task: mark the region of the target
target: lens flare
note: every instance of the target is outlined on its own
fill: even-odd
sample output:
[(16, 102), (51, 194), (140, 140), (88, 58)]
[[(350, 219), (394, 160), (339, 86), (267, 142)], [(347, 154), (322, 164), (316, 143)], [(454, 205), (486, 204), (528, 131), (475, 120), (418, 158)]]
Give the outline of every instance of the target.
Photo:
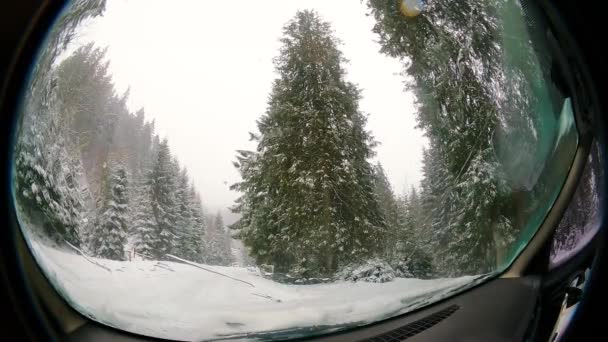
[(420, 14), (423, 8), (423, 0), (402, 0), (401, 2), (400, 9), (403, 14), (407, 17), (411, 17), (409, 18), (415, 17)]

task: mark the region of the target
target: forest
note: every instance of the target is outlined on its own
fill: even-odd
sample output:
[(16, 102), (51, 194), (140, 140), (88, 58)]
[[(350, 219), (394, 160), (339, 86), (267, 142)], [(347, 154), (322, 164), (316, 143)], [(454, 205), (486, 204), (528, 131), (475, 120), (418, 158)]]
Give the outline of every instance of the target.
[(416, 96), (416, 121), (430, 143), (424, 151), (422, 183), (402, 194), (395, 194), (381, 163), (373, 161), (378, 142), (366, 126), (368, 116), (383, 113), (364, 113), (358, 105), (365, 91), (348, 80), (341, 43), (329, 23), (313, 10), (299, 10), (283, 28), (281, 46), (274, 61), (276, 75), (265, 112), (257, 121), (257, 131), (249, 134), (257, 149), (237, 151), (234, 164), (242, 179), (231, 187), (240, 196), (231, 209), (240, 218), (227, 228), (219, 215), (207, 213), (187, 171), (173, 155), (167, 139), (161, 139), (143, 108), (132, 113), (127, 107), (129, 92), (118, 93), (113, 85), (105, 50), (92, 43), (81, 47), (65, 58), (59, 59), (82, 21), (101, 15), (106, 1), (80, 0), (50, 34), (50, 49), (43, 53), (26, 101), (16, 150), (15, 177), (17, 202), (33, 226), (59, 243), (67, 243), (101, 259), (126, 260), (130, 251), (157, 261), (172, 255), (202, 264), (231, 265), (230, 238), (240, 239), (257, 265), (273, 265), (275, 272), (298, 278), (350, 276), (364, 264), (372, 271), (390, 272), (398, 277), (427, 278), (489, 273), (505, 264), (519, 237), (526, 217), (532, 215), (545, 191), (534, 188), (535, 160), (548, 153), (543, 149), (539, 109), (559, 113), (559, 89), (544, 90), (550, 70), (539, 64), (536, 53), (526, 36), (526, 24), (515, 1), (430, 1), (421, 16), (405, 17), (398, 1), (370, 0), (366, 1), (382, 53), (402, 62), (404, 88)]
[(232, 261), (230, 238), (221, 215), (204, 212), (200, 194), (191, 182), (187, 171), (172, 154), (167, 139), (161, 140), (155, 130), (155, 122), (146, 120), (144, 108), (131, 113), (127, 107), (129, 92), (117, 93), (108, 70), (109, 62), (105, 58), (105, 51), (91, 43), (79, 48), (69, 56), (57, 62), (59, 55), (72, 38), (78, 22), (102, 12), (105, 1), (79, 1), (51, 34), (52, 48), (43, 54), (24, 107), (21, 125), (22, 131), (16, 146), (15, 177), (17, 202), (31, 226), (38, 227), (38, 233), (61, 244), (67, 243), (92, 256), (116, 260), (125, 260), (134, 254), (142, 258), (162, 260), (169, 254), (197, 262), (219, 265), (230, 265)]
[[(527, 33), (522, 19), (510, 21), (512, 14), (521, 11), (514, 2), (497, 3), (483, 0), (462, 2), (430, 1), (421, 16), (405, 18), (397, 1), (369, 0), (368, 9), (377, 22), (374, 27), (383, 53), (402, 61), (405, 88), (417, 96), (417, 123), (431, 142), (424, 152), (423, 179), (420, 186), (401, 196), (395, 196), (380, 164), (372, 165), (370, 161), (377, 143), (366, 127), (366, 115), (359, 110), (360, 88), (344, 79), (346, 59), (341, 52), (339, 39), (333, 35), (330, 24), (313, 11), (301, 11), (284, 27), (281, 50), (274, 62), (278, 76), (273, 85), (267, 110), (258, 122), (259, 131), (251, 136), (257, 143), (256, 151), (239, 151), (237, 164), (244, 180), (233, 187), (244, 194), (233, 209), (243, 216), (232, 228), (237, 230), (258, 262), (273, 263), (282, 269), (296, 274), (323, 275), (375, 259), (380, 268), (392, 268), (400, 276), (428, 277), (486, 273), (495, 270), (505, 262), (523, 226), (521, 219), (537, 208), (526, 205), (540, 198), (516, 173), (532, 164), (537, 153), (539, 118), (533, 112), (544, 98), (535, 84), (548, 75), (539, 66), (530, 43), (516, 38)], [(516, 150), (528, 145), (529, 155)]]

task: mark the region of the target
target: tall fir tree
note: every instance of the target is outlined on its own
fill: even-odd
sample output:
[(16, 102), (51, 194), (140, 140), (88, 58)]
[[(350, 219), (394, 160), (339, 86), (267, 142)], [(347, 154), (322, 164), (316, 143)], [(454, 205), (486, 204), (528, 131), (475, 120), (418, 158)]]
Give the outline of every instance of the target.
[(274, 82), (266, 113), (258, 122), (259, 134), (251, 134), (258, 144), (256, 152), (240, 152), (238, 165), (243, 181), (232, 188), (244, 193), (234, 209), (243, 216), (234, 226), (259, 263), (273, 263), (277, 270), (314, 274), (333, 274), (340, 264), (350, 263), (377, 253), (381, 247), (385, 226), (373, 189), (373, 169), (368, 160), (373, 154), (374, 141), (365, 129), (366, 119), (359, 107), (360, 92), (355, 85), (345, 80), (344, 58), (338, 48), (339, 42), (333, 35), (329, 23), (323, 21), (315, 11), (300, 11), (285, 26), (279, 55), (274, 61), (279, 77)]
[(178, 250), (178, 254), (183, 258), (194, 261), (201, 261), (201, 253), (202, 249), (200, 235), (200, 226), (197, 221), (195, 212), (196, 210), (193, 203), (194, 199), (192, 195), (189, 178), (185, 169), (182, 169), (178, 176), (178, 180), (176, 197), (178, 205), (177, 230), (178, 234), (177, 238)]
[(156, 159), (151, 174), (151, 198), (153, 215), (155, 219), (157, 226), (158, 245), (154, 248), (154, 257), (160, 259), (164, 258), (166, 254), (171, 254), (176, 243), (177, 204), (176, 193), (177, 186), (176, 182), (173, 162), (168, 145), (168, 141), (165, 138), (159, 145)]
[[(385, 254), (389, 254), (394, 250), (391, 246), (395, 243), (395, 239), (401, 228), (399, 220), (400, 218), (399, 207), (390, 183), (382, 166), (383, 165), (379, 163), (374, 166), (374, 189), (381, 212), (385, 222), (387, 231), (385, 235), (385, 240), (383, 248), (382, 248)], [(409, 238), (403, 235), (400, 235), (400, 238)]]
[(16, 198), (20, 209), (32, 222), (34, 226), (43, 227), (42, 233), (61, 243), (65, 240), (74, 245), (80, 246), (81, 242), (80, 232), (84, 214), (83, 197), (87, 195), (81, 192), (79, 180), (82, 168), (80, 161), (73, 153), (66, 131), (60, 120), (58, 100), (51, 86), (47, 84), (45, 87), (32, 87), (30, 96), (26, 100), (24, 107), (25, 112), (20, 123), (21, 130), (15, 149), (16, 154), (15, 167)]
[(112, 165), (108, 174), (109, 179), (107, 182), (108, 186), (102, 211), (94, 237), (95, 255), (102, 258), (117, 260), (125, 260), (125, 248), (127, 241), (127, 232), (128, 188), (127, 173), (125, 169), (122, 165)]
[(71, 2), (67, 5), (64, 11), (57, 17), (53, 26), (47, 37), (47, 48), (42, 51), (38, 62), (34, 66), (32, 74), (36, 76), (32, 79), (31, 86), (34, 92), (38, 89), (47, 87), (50, 81), (49, 72), (53, 70), (53, 65), (58, 59), (61, 53), (65, 51), (73, 40), (80, 25), (90, 19), (103, 15), (106, 7), (106, 0), (79, 0)]
[(135, 194), (133, 203), (132, 224), (131, 231), (133, 246), (136, 252), (147, 258), (151, 258), (156, 255), (156, 247), (160, 244), (159, 237), (157, 233), (157, 225), (152, 208), (152, 190), (150, 184), (150, 179), (144, 179), (136, 186), (133, 192)]
[(232, 259), (230, 241), (230, 237), (223, 222), (223, 218), (220, 212), (219, 212), (210, 219), (210, 223), (206, 238), (207, 252), (206, 257), (207, 262), (214, 265), (221, 265), (225, 266), (230, 265)]
[[(515, 119), (509, 120), (503, 113), (511, 98), (523, 89), (509, 89), (502, 63), (504, 55), (501, 46), (501, 24), (498, 13), (505, 4), (484, 0), (473, 0), (457, 3), (443, 0), (426, 3), (424, 11), (416, 17), (408, 18), (401, 13), (398, 1), (368, 0), (368, 5), (376, 21), (374, 28), (380, 39), (381, 52), (405, 61), (405, 73), (411, 76), (408, 87), (415, 94), (417, 101), (417, 121), (428, 137), (431, 146), (425, 153), (425, 177), (422, 184), (423, 206), (427, 212), (425, 226), (430, 228), (437, 238), (433, 242), (444, 273), (451, 275), (480, 273), (492, 270), (500, 261), (500, 255), (508, 246), (517, 232), (507, 217), (512, 208), (504, 173), (498, 162), (494, 148), (494, 138), (502, 131), (509, 131), (504, 122), (521, 122)], [(519, 114), (525, 113), (528, 108), (520, 107)]]
[(103, 174), (104, 170), (101, 166), (111, 160), (110, 155), (113, 154), (114, 159), (118, 160), (116, 151), (113, 152), (115, 131), (121, 118), (127, 116), (126, 99), (116, 95), (108, 69), (110, 64), (105, 59), (105, 50), (96, 47), (90, 43), (78, 49), (70, 56), (60, 63), (56, 72), (56, 86), (54, 92), (58, 98), (59, 110), (61, 114), (60, 119), (72, 145), (76, 146), (91, 188), (95, 196), (99, 201), (103, 190), (102, 180), (107, 179)]
[(205, 216), (201, 199), (194, 186), (195, 185), (191, 185), (189, 193), (190, 193), (190, 200), (192, 220), (193, 221), (194, 237), (198, 240), (197, 243), (199, 246), (200, 255), (198, 261), (203, 262), (205, 261), (205, 257), (207, 250), (204, 242), (206, 238), (206, 226)]

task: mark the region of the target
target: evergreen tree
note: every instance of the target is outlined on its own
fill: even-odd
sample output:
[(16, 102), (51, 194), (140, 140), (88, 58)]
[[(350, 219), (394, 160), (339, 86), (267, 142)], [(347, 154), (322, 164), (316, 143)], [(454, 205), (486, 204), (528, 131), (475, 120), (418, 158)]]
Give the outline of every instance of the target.
[(19, 208), (32, 222), (34, 226), (44, 227), (42, 233), (52, 238), (58, 242), (65, 240), (74, 245), (79, 246), (81, 242), (80, 227), (84, 218), (83, 197), (87, 195), (81, 192), (79, 181), (82, 169), (78, 159), (74, 157), (64, 130), (59, 119), (57, 101), (51, 87), (41, 88), (31, 88), (33, 93), (27, 99), (24, 107), (25, 113), (22, 118), (20, 135), (16, 148), (15, 173), (16, 195)]
[(133, 238), (133, 246), (136, 252), (148, 257), (149, 258), (156, 255), (156, 247), (160, 244), (159, 237), (157, 233), (157, 225), (152, 208), (152, 192), (149, 178), (140, 182), (135, 190), (135, 199), (133, 202), (133, 215), (131, 231)]
[(403, 234), (407, 234), (408, 239), (402, 238), (400, 240), (404, 241), (400, 254), (399, 262), (401, 267), (405, 267), (412, 276), (416, 278), (428, 278), (434, 275), (436, 267), (433, 259), (434, 251), (430, 243), (435, 237), (426, 224), (426, 215), (422, 205), (422, 199), (417, 188), (412, 186), (408, 194), (404, 194), (403, 198), (399, 202), (400, 211), (403, 215), (402, 222)]
[(256, 152), (240, 152), (238, 165), (243, 181), (232, 188), (243, 193), (234, 210), (243, 216), (234, 226), (259, 263), (274, 264), (277, 270), (330, 274), (336, 271), (339, 265), (354, 262), (378, 252), (382, 245), (385, 226), (373, 189), (373, 169), (368, 160), (372, 155), (373, 139), (365, 129), (366, 118), (359, 109), (360, 92), (355, 85), (345, 80), (344, 58), (338, 48), (339, 42), (333, 35), (329, 24), (312, 11), (300, 11), (285, 25), (280, 53), (274, 62), (279, 76), (274, 82), (266, 114), (258, 122), (259, 134), (251, 134), (258, 144)]
[[(474, 0), (456, 3), (444, 0), (425, 3), (425, 11), (415, 18), (407, 18), (400, 13), (399, 3), (380, 0), (369, 0), (368, 5), (377, 22), (373, 30), (380, 36), (381, 52), (406, 61), (405, 72), (412, 77), (407, 87), (415, 93), (418, 102), (417, 121), (429, 138), (430, 146), (425, 153), (425, 177), (423, 181), (423, 206), (427, 214), (424, 224), (436, 237), (432, 243), (444, 272), (451, 275), (486, 272), (494, 268), (499, 261), (501, 251), (505, 250), (516, 232), (505, 213), (511, 212), (509, 190), (505, 183), (505, 176), (498, 164), (493, 142), (500, 131), (510, 131), (504, 127), (505, 122), (521, 122), (504, 115), (510, 97), (517, 97), (522, 88), (508, 90), (508, 80), (502, 66), (501, 29), (498, 13), (504, 4), (483, 0)], [(519, 106), (519, 112), (526, 112), (527, 108)]]
[(407, 194), (403, 195), (408, 197), (406, 203), (409, 214), (411, 217), (412, 225), (417, 228), (421, 230), (423, 229), (424, 221), (424, 214), (423, 209), (421, 203), (421, 196), (419, 195), (419, 191), (416, 187), (412, 186), (410, 190)]
[(230, 237), (226, 231), (222, 215), (218, 211), (211, 221), (213, 222), (209, 227), (208, 234), (206, 235), (208, 248), (207, 251), (207, 262), (216, 265), (223, 265), (225, 266), (230, 265), (232, 259), (230, 241)]
[[(160, 258), (172, 251), (191, 260), (201, 260), (201, 237), (205, 226), (200, 200), (196, 192), (180, 174), (178, 164), (172, 160), (167, 142), (161, 142), (155, 131), (155, 121), (146, 122), (143, 108), (132, 114), (127, 107), (128, 91), (118, 95), (110, 77), (104, 50), (87, 43), (55, 66), (56, 59), (71, 40), (77, 26), (87, 18), (101, 14), (105, 6), (105, 0), (79, 0), (72, 3), (60, 17), (50, 37), (51, 46), (43, 52), (40, 62), (35, 69), (24, 106), (16, 148), (15, 171), (16, 199), (21, 219), (28, 219), (28, 226), (41, 229), (37, 233), (50, 237), (60, 243), (65, 240), (91, 254), (114, 259), (124, 258), (121, 246), (134, 244), (135, 250), (154, 258)], [(122, 180), (116, 172), (130, 176), (127, 183), (134, 184), (118, 196), (117, 187)], [(126, 212), (122, 201), (128, 198), (134, 199)], [(111, 165), (113, 161), (121, 161), (120, 171)]]
[(56, 19), (52, 28), (47, 37), (47, 48), (42, 50), (39, 61), (34, 67), (32, 74), (35, 75), (31, 83), (32, 92), (36, 92), (38, 89), (47, 87), (50, 81), (48, 73), (52, 71), (52, 67), (62, 52), (66, 50), (69, 44), (75, 36), (77, 28), (84, 22), (89, 19), (102, 15), (105, 10), (106, 4), (106, 0), (76, 0), (67, 4), (65, 9)]
[(178, 255), (188, 260), (197, 261), (201, 261), (201, 251), (200, 226), (197, 226), (197, 221), (195, 215), (196, 209), (192, 203), (194, 199), (190, 190), (190, 184), (186, 170), (184, 169), (179, 173), (178, 180), (178, 184), (176, 196), (178, 207), (177, 225), (176, 229), (178, 233), (177, 240), (177, 251)]
[(106, 197), (102, 212), (95, 235), (95, 254), (99, 257), (116, 260), (125, 260), (125, 246), (127, 242), (127, 216), (128, 198), (127, 193), (128, 189), (127, 174), (125, 169), (121, 164), (110, 168), (108, 186)]
[(206, 238), (206, 229), (207, 225), (205, 219), (202, 202), (199, 195), (196, 191), (195, 187), (192, 184), (190, 187), (190, 198), (191, 212), (193, 227), (193, 238), (197, 239), (197, 243), (200, 254), (197, 259), (201, 262), (205, 262), (205, 256), (207, 253), (207, 249), (204, 242)]
[(401, 221), (403, 213), (399, 212), (400, 209), (389, 181), (381, 164), (379, 163), (374, 166), (374, 188), (377, 200), (379, 204), (382, 216), (386, 224), (386, 232), (384, 245), (382, 249), (386, 258), (390, 260), (395, 258), (394, 252), (397, 250), (394, 248), (396, 243), (406, 243), (403, 239), (407, 240), (412, 237), (403, 234), (403, 226)]
[(395, 197), (381, 166), (377, 164), (376, 168), (377, 180), (377, 193), (381, 194), (380, 199), (381, 206), (387, 218), (387, 231), (385, 239), (384, 252), (383, 256), (389, 264), (396, 272), (399, 277), (428, 278), (432, 276), (434, 269), (432, 257), (432, 251), (426, 244), (430, 239), (425, 233), (425, 229), (421, 224), (423, 220), (423, 213), (417, 189), (413, 187), (409, 191), (398, 198)]
[(57, 97), (61, 124), (71, 144), (76, 147), (78, 158), (82, 160), (85, 172), (90, 182), (90, 187), (98, 201), (102, 202), (102, 181), (109, 178), (103, 175), (104, 169), (99, 167), (109, 161), (112, 151), (114, 160), (125, 160), (113, 150), (115, 131), (122, 117), (127, 116), (126, 99), (116, 96), (108, 69), (109, 65), (105, 58), (105, 50), (96, 48), (90, 43), (76, 50), (57, 67), (56, 76), (56, 86), (53, 91)]
[(167, 254), (173, 253), (173, 247), (176, 243), (176, 230), (177, 217), (176, 182), (173, 161), (170, 152), (167, 140), (165, 138), (159, 145), (156, 160), (153, 167), (151, 175), (151, 198), (153, 215), (157, 225), (158, 244), (154, 250), (154, 258), (162, 258)]

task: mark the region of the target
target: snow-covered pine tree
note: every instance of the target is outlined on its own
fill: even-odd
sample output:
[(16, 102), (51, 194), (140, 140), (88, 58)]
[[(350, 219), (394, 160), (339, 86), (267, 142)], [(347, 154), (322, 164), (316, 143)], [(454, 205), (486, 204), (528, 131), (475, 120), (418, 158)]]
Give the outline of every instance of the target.
[(405, 193), (395, 200), (395, 204), (397, 212), (397, 224), (389, 229), (386, 238), (387, 242), (385, 246), (385, 256), (386, 260), (395, 270), (399, 276), (406, 277), (414, 277), (409, 268), (408, 261), (413, 250), (418, 241), (413, 241), (418, 238), (415, 233), (415, 222), (408, 198), (407, 193)]
[[(368, 5), (377, 22), (373, 30), (379, 35), (382, 53), (405, 60), (405, 73), (412, 77), (408, 85), (414, 93), (418, 102), (417, 121), (429, 138), (430, 146), (425, 159), (425, 178), (423, 182), (423, 203), (426, 210), (427, 222), (423, 224), (430, 227), (437, 238), (433, 242), (437, 253), (435, 260), (440, 261), (446, 274), (471, 274), (489, 271), (495, 267), (499, 252), (504, 251), (514, 233), (509, 220), (503, 213), (509, 212), (509, 195), (492, 149), (494, 139), (502, 124), (507, 121), (501, 112), (505, 104), (505, 75), (501, 64), (503, 57), (500, 21), (497, 14), (506, 3), (477, 0), (457, 3), (445, 0), (426, 3), (424, 11), (414, 19), (401, 15), (398, 2), (379, 0), (368, 0)], [(526, 108), (520, 107), (517, 116), (526, 112)], [(520, 88), (510, 94), (527, 93)], [(500, 234), (492, 234), (493, 229)]]
[(159, 241), (158, 245), (154, 252), (154, 257), (160, 259), (164, 258), (165, 254), (173, 253), (173, 247), (176, 243), (177, 236), (175, 231), (177, 220), (177, 206), (176, 191), (177, 187), (173, 161), (170, 152), (167, 139), (164, 139), (158, 146), (157, 156), (151, 174), (151, 190), (152, 194), (151, 198), (153, 214), (155, 220), (157, 224), (157, 230)]
[(181, 257), (185, 257), (186, 251), (187, 237), (189, 213), (182, 211), (182, 202), (183, 196), (180, 177), (181, 175), (181, 167), (178, 160), (173, 155), (171, 158), (171, 176), (174, 181), (174, 189), (173, 193), (175, 202), (174, 203), (174, 215), (175, 215), (173, 227), (173, 232), (175, 236), (172, 243), (171, 254)]
[[(400, 230), (399, 221), (399, 211), (393, 190), (389, 181), (381, 164), (377, 163), (374, 167), (374, 191), (382, 213), (382, 216), (386, 224), (387, 231), (385, 236), (386, 238), (382, 249), (384, 253), (389, 253), (393, 250), (391, 247), (396, 241), (396, 233)], [(399, 238), (404, 239), (409, 239), (409, 237), (400, 234)]]
[(200, 254), (197, 259), (200, 263), (205, 261), (206, 250), (206, 246), (204, 242), (206, 237), (206, 227), (207, 227), (202, 203), (201, 199), (194, 186), (195, 185), (191, 185), (189, 193), (190, 197), (191, 212), (193, 224), (193, 235), (198, 241), (197, 243), (199, 247)]
[(66, 190), (65, 196), (68, 200), (68, 205), (71, 216), (77, 225), (80, 239), (80, 247), (86, 250), (88, 246), (89, 234), (95, 221), (95, 211), (94, 198), (88, 186), (86, 178), (86, 174), (78, 153), (76, 147), (68, 143), (69, 147), (66, 148), (66, 153), (61, 155), (60, 162), (63, 166), (64, 176), (59, 182), (64, 184), (63, 188)]
[[(79, 48), (55, 67), (56, 58), (70, 42), (78, 24), (89, 17), (100, 15), (105, 7), (105, 0), (79, 0), (74, 2), (58, 20), (57, 30), (51, 33), (51, 45), (38, 65), (26, 100), (16, 148), (15, 179), (18, 208), (30, 222), (30, 227), (39, 227), (42, 234), (53, 237), (58, 243), (65, 240), (93, 254), (102, 247), (103, 239), (99, 239), (104, 222), (113, 221), (106, 216), (108, 194), (112, 193), (113, 176), (107, 160), (121, 160), (132, 184), (143, 184), (140, 189), (129, 190), (134, 198), (141, 198), (131, 208), (128, 220), (132, 234), (137, 229), (145, 244), (138, 247), (140, 252), (153, 252), (156, 259), (170, 249), (165, 247), (174, 243), (171, 229), (175, 228), (177, 209), (168, 211), (168, 203), (177, 193), (167, 185), (176, 184), (175, 176), (168, 183), (163, 180), (163, 166), (156, 169), (156, 179), (147, 171), (157, 166), (161, 142), (155, 131), (154, 121), (146, 122), (143, 108), (132, 114), (127, 107), (128, 90), (119, 96), (112, 83), (104, 50), (88, 44)], [(190, 235), (196, 235), (193, 244), (200, 243), (203, 225), (200, 201), (192, 209), (198, 219), (195, 232), (189, 231)], [(154, 191), (164, 187), (170, 195), (154, 196)], [(165, 224), (157, 224), (155, 214), (165, 218)]]
[(422, 199), (416, 187), (412, 186), (409, 192), (404, 194), (398, 202), (399, 209), (402, 214), (400, 219), (402, 230), (402, 234), (406, 234), (408, 238), (400, 251), (400, 256), (399, 263), (406, 266), (409, 273), (416, 278), (427, 278), (432, 276), (435, 272), (436, 267), (433, 262), (432, 256), (434, 251), (429, 243), (434, 239), (433, 232), (429, 230), (425, 219), (427, 213), (423, 210)]
[(232, 261), (232, 257), (230, 241), (230, 236), (226, 229), (221, 212), (218, 211), (214, 219), (213, 228), (215, 236), (215, 249), (219, 265), (230, 265)]
[(134, 147), (135, 151), (134, 155), (137, 156), (137, 161), (134, 169), (139, 171), (140, 176), (147, 176), (147, 170), (151, 170), (153, 163), (153, 152), (152, 141), (154, 128), (153, 123), (145, 121), (145, 112), (143, 107), (136, 112), (135, 120), (136, 119), (138, 123), (138, 138)]
[(19, 208), (32, 222), (33, 226), (42, 227), (42, 233), (59, 242), (65, 240), (74, 245), (79, 246), (81, 242), (80, 227), (84, 218), (83, 195), (78, 180), (82, 169), (78, 159), (69, 145), (65, 130), (60, 121), (56, 96), (50, 83), (39, 82), (37, 87), (31, 87), (32, 92), (26, 101), (20, 125), (21, 129), (16, 148), (15, 173), (16, 195)]
[(127, 173), (123, 165), (117, 164), (109, 167), (109, 177), (107, 190), (101, 215), (98, 221), (98, 226), (95, 232), (95, 253), (98, 257), (115, 260), (125, 260), (125, 248), (127, 241), (127, 230), (128, 188)]
[(52, 66), (57, 60), (61, 53), (65, 51), (76, 35), (77, 28), (84, 22), (89, 19), (102, 15), (105, 10), (106, 4), (106, 0), (79, 0), (71, 2), (65, 6), (65, 10), (57, 17), (51, 31), (47, 35), (48, 44), (46, 49), (42, 50), (39, 62), (35, 64), (32, 73), (33, 77), (31, 85), (33, 89), (40, 88), (45, 88), (50, 80), (48, 74), (53, 70)]
[(433, 253), (435, 264), (445, 269), (449, 268), (449, 265), (445, 264), (440, 249), (448, 243), (452, 235), (451, 230), (454, 224), (452, 220), (452, 208), (457, 205), (456, 194), (450, 189), (453, 183), (453, 178), (446, 168), (447, 162), (443, 161), (444, 156), (440, 152), (436, 145), (431, 142), (429, 148), (423, 151), (423, 178), (421, 182), (421, 203), (423, 214), (420, 219), (424, 228), (429, 235), (433, 235), (429, 242), (435, 253)]
[(267, 111), (258, 122), (259, 134), (252, 136), (259, 143), (254, 153), (240, 153), (238, 165), (243, 181), (233, 187), (244, 194), (234, 209), (243, 216), (233, 228), (240, 229), (239, 235), (250, 248), (258, 263), (274, 264), (276, 270), (315, 274), (333, 274), (339, 265), (354, 262), (373, 255), (381, 248), (385, 229), (381, 212), (373, 191), (373, 170), (368, 160), (372, 155), (374, 143), (369, 133), (365, 130), (366, 118), (359, 109), (360, 92), (355, 85), (345, 80), (344, 58), (338, 48), (339, 42), (333, 35), (329, 23), (323, 21), (315, 11), (300, 11), (284, 27), (281, 50), (274, 63), (279, 76), (274, 82)]
[(206, 216), (206, 232), (203, 240), (204, 248), (204, 262), (213, 265), (221, 265), (225, 266), (230, 264), (232, 260), (230, 245), (230, 237), (224, 226), (223, 219), (220, 212), (215, 215)]
[(59, 242), (67, 241), (76, 246), (81, 244), (80, 230), (88, 217), (88, 208), (83, 208), (83, 198), (89, 197), (88, 187), (81, 188), (80, 179), (82, 168), (78, 155), (74, 154), (70, 142), (68, 127), (61, 119), (63, 115), (56, 92), (56, 71), (53, 65), (72, 40), (78, 26), (89, 18), (101, 15), (105, 9), (106, 0), (80, 0), (70, 3), (57, 19), (47, 38), (48, 44), (40, 56), (32, 71), (32, 79), (28, 89), (28, 95), (25, 101), (18, 139), (16, 146), (15, 179), (17, 203), (19, 207), (31, 222), (33, 227), (42, 227), (43, 233)]
[(61, 124), (67, 133), (71, 144), (76, 146), (89, 183), (89, 187), (97, 199), (101, 198), (102, 188), (101, 181), (108, 178), (102, 173), (106, 171), (102, 166), (110, 157), (116, 123), (122, 117), (129, 114), (125, 103), (126, 99), (115, 96), (115, 92), (108, 69), (109, 65), (105, 58), (105, 50), (96, 47), (91, 43), (77, 49), (74, 53), (61, 62), (57, 68), (56, 75), (56, 86), (54, 90), (58, 99)]
[(134, 201), (132, 201), (132, 227), (130, 227), (132, 237), (133, 247), (137, 253), (141, 253), (144, 257), (149, 258), (156, 256), (156, 251), (160, 243), (159, 235), (157, 229), (158, 226), (153, 213), (151, 200), (152, 196), (152, 191), (150, 185), (150, 173), (144, 179), (137, 184), (134, 190)]
[(176, 232), (177, 230), (177, 248), (175, 252), (179, 256), (188, 260), (197, 261), (201, 261), (201, 252), (200, 227), (197, 226), (196, 218), (194, 215), (190, 182), (186, 170), (182, 169), (179, 174), (177, 187), (176, 198), (178, 206)]

